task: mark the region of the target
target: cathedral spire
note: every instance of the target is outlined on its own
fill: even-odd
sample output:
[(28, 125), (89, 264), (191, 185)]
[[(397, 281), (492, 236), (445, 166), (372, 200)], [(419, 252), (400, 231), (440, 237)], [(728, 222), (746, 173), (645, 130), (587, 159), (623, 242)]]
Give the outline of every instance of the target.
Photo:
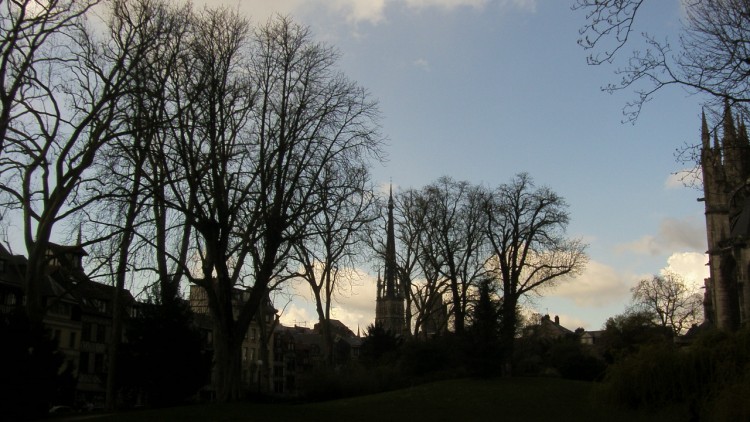
[(705, 110), (702, 113), (702, 118), (701, 137), (704, 151), (707, 151), (710, 147), (710, 134), (705, 114)]
[(393, 212), (394, 208), (392, 190), (392, 184), (389, 191), (388, 212), (386, 250), (384, 274), (385, 292), (385, 297), (397, 297), (396, 287), (397, 269), (395, 247), (395, 233)]
[(397, 281), (398, 275), (395, 246), (394, 211), (394, 206), (392, 188), (392, 184), (389, 193), (387, 227), (383, 281), (378, 283), (378, 296), (376, 300), (376, 325), (397, 335), (401, 335), (408, 334), (409, 330), (405, 323), (404, 306), (404, 296)]

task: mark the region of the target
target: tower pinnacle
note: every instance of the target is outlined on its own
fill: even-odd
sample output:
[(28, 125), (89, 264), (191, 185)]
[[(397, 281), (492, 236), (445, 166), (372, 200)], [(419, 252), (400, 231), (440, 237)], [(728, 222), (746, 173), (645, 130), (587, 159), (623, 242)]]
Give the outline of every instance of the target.
[(395, 233), (393, 212), (394, 208), (392, 192), (392, 186), (391, 184), (389, 193), (387, 231), (386, 250), (384, 272), (385, 296), (393, 298), (398, 296), (396, 280), (397, 276), (397, 269), (395, 247)]
[(376, 301), (376, 325), (381, 326), (384, 330), (392, 332), (398, 335), (408, 333), (408, 329), (405, 324), (404, 305), (404, 297), (398, 282), (398, 270), (396, 257), (394, 219), (394, 204), (391, 184), (389, 191), (388, 210), (384, 264), (383, 281), (378, 274), (378, 293)]

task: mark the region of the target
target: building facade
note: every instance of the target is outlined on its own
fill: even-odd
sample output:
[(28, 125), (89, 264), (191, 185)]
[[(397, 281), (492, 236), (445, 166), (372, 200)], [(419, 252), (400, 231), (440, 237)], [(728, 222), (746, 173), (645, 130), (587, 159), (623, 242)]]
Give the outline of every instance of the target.
[[(114, 287), (90, 280), (83, 270), (82, 260), (86, 253), (82, 247), (50, 244), (47, 254), (47, 269), (44, 279), (38, 282), (45, 313), (42, 323), (52, 339), (56, 341), (58, 350), (64, 354), (65, 360), (60, 372), (67, 371), (75, 378), (73, 401), (80, 404), (103, 405), (105, 400), (108, 354), (113, 316)], [(26, 257), (12, 254), (0, 245), (0, 314), (13, 312), (24, 303), (24, 278), (27, 262)], [(128, 315), (134, 315), (136, 302), (126, 289), (120, 296)]]
[(702, 121), (701, 140), (701, 164), (704, 194), (705, 212), (707, 234), (709, 277), (705, 281), (704, 311), (706, 322), (723, 330), (735, 330), (750, 317), (750, 286), (748, 275), (750, 260), (750, 187), (750, 144), (744, 123), (733, 118), (731, 109), (727, 103), (721, 125), (721, 141), (717, 129), (713, 131), (713, 140), (704, 114)]
[[(273, 306), (269, 298), (267, 297), (250, 324), (241, 346), (241, 381), (246, 392), (251, 393), (272, 391), (272, 384), (274, 329), (278, 322), (277, 310)], [(203, 333), (205, 341), (209, 348), (212, 348), (216, 329), (209, 309), (207, 292), (203, 288), (196, 285), (190, 285), (189, 298), (190, 307), (195, 315), (195, 323)], [(233, 306), (235, 319), (239, 313), (240, 309), (249, 298), (250, 292), (245, 290), (234, 289)], [(211, 399), (215, 389), (211, 386), (207, 386), (202, 393), (207, 398)], [(212, 374), (212, 381), (216, 376)]]

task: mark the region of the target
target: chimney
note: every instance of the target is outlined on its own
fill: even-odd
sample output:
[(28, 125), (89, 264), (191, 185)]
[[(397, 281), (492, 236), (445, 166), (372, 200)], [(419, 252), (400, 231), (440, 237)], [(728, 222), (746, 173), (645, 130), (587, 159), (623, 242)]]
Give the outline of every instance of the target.
[(560, 319), (559, 321), (559, 316), (556, 315), (554, 319), (555, 325), (559, 325), (560, 321), (559, 323)]

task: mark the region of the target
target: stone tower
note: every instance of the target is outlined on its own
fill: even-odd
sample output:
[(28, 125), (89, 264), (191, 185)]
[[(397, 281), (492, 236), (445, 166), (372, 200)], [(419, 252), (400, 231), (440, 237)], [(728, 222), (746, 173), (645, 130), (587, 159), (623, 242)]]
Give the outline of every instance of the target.
[(713, 144), (704, 113), (702, 120), (702, 131), (701, 166), (702, 170), (707, 234), (709, 264), (709, 278), (705, 280), (705, 293), (704, 304), (706, 321), (721, 329), (735, 330), (750, 317), (750, 286), (748, 275), (750, 260), (750, 146), (744, 123), (734, 121), (728, 103), (724, 112), (721, 143), (718, 135), (714, 133)]
[(401, 336), (405, 333), (404, 298), (401, 288), (401, 283), (398, 282), (398, 276), (395, 247), (395, 237), (393, 211), (392, 187), (389, 194), (388, 209), (388, 213), (386, 246), (383, 279), (378, 274), (375, 325), (382, 326), (385, 330)]

